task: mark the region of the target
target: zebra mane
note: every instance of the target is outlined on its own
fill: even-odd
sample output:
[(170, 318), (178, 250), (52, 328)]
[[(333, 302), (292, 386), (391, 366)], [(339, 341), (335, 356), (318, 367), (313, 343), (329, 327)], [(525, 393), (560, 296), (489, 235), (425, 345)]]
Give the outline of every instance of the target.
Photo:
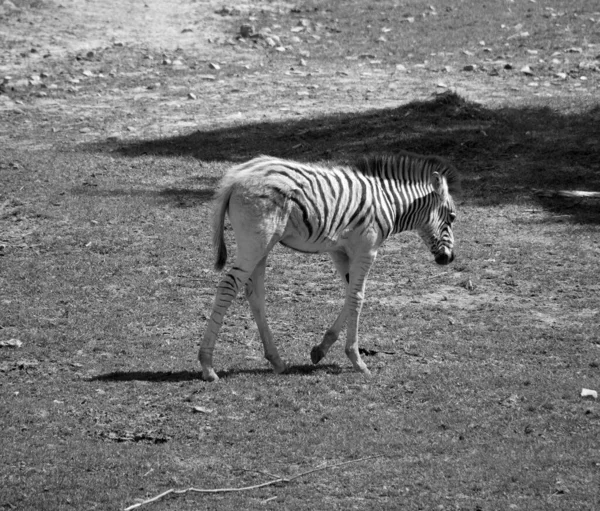
[(402, 151), (397, 153), (387, 154), (372, 154), (364, 156), (352, 166), (358, 171), (365, 175), (378, 175), (385, 169), (391, 170), (395, 177), (402, 179), (406, 169), (409, 169), (411, 173), (417, 172), (423, 180), (428, 180), (434, 172), (438, 172), (445, 177), (451, 194), (459, 194), (461, 189), (460, 176), (457, 169), (450, 163), (441, 157), (435, 156), (421, 155), (409, 152)]

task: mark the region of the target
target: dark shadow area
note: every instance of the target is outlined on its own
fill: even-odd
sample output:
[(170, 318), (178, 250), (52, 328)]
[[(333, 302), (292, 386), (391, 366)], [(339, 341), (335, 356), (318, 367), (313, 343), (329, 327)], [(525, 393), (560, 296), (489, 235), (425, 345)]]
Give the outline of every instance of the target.
[[(245, 125), (195, 132), (173, 137), (122, 143), (98, 143), (84, 146), (84, 150), (103, 151), (134, 157), (145, 154), (169, 156), (192, 156), (203, 161), (240, 162), (262, 154), (288, 158), (306, 162), (328, 160), (339, 162), (351, 161), (367, 152), (391, 152), (403, 150), (446, 157), (458, 167), (464, 179), (463, 186), (470, 201), (484, 205), (514, 202), (531, 195), (531, 189), (558, 189), (600, 191), (600, 106), (595, 106), (584, 112), (561, 114), (548, 107), (533, 107), (492, 109), (467, 101), (454, 93), (444, 93), (426, 101), (415, 101), (396, 108), (275, 122), (251, 123)], [(600, 210), (596, 201), (589, 201), (568, 210), (574, 221), (588, 223), (600, 223)], [(184, 193), (181, 189), (175, 193), (166, 190), (161, 193), (164, 198)], [(209, 195), (208, 190), (201, 190), (201, 200)]]
[(76, 187), (71, 190), (72, 194), (96, 197), (134, 197), (143, 198), (160, 202), (174, 203), (182, 207), (190, 207), (210, 201), (213, 197), (216, 184), (214, 188), (204, 188), (200, 189), (186, 188), (168, 188), (160, 190), (144, 190), (134, 189), (130, 190), (116, 189), (108, 189), (84, 187)]
[(189, 371), (117, 371), (109, 373), (93, 376), (87, 381), (118, 381), (122, 382), (131, 381), (166, 382), (180, 382), (187, 381), (202, 380), (201, 372)]
[[(132, 381), (165, 382), (203, 381), (201, 370), (198, 371), (119, 371), (93, 376), (87, 381), (101, 381), (124, 382)], [(338, 374), (344, 372), (345, 369), (333, 364), (321, 364), (317, 365), (307, 364), (291, 366), (281, 377), (297, 375), (306, 375), (318, 372), (325, 372), (331, 374)], [(244, 374), (261, 376), (274, 374), (270, 368), (249, 368), (247, 369), (234, 369), (216, 372), (219, 378), (225, 379)]]
[(198, 189), (195, 183), (188, 188), (178, 187), (170, 187), (158, 190), (154, 189), (107, 189), (94, 186), (79, 186), (71, 189), (71, 194), (94, 197), (135, 197), (165, 203), (170, 203), (180, 207), (192, 207), (212, 200), (218, 181), (216, 177), (201, 176), (193, 181), (198, 181)]

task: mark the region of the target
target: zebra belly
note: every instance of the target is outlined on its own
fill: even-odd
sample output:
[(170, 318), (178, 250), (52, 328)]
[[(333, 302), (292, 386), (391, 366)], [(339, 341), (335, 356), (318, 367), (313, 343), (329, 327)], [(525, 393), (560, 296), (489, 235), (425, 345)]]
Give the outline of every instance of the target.
[(331, 240), (324, 240), (318, 243), (309, 242), (293, 236), (288, 236), (280, 240), (281, 244), (293, 250), (305, 253), (322, 253), (338, 249), (338, 244)]

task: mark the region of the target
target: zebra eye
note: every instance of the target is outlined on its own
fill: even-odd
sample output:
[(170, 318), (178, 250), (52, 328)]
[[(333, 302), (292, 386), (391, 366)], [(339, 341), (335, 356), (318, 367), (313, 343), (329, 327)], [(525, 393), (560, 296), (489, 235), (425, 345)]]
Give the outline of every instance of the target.
[(451, 212), (450, 214), (449, 212), (449, 218), (450, 222), (454, 222), (456, 219), (456, 213)]

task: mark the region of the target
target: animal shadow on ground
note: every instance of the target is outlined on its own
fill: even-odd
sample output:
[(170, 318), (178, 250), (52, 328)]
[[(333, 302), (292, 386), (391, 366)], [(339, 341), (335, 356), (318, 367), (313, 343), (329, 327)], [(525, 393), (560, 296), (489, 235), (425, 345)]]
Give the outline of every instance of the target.
[[(90, 377), (88, 381), (103, 381), (122, 382), (137, 381), (160, 382), (169, 382), (202, 381), (202, 376), (200, 371), (191, 371), (185, 370), (183, 371), (117, 371)], [(317, 372), (324, 372), (332, 374), (338, 374), (346, 370), (335, 364), (323, 364), (315, 365), (303, 364), (290, 366), (288, 370), (280, 377), (304, 375), (308, 375)], [(274, 374), (270, 368), (255, 368), (253, 369), (233, 369), (217, 372), (219, 378), (226, 379), (246, 374), (253, 375), (263, 375)]]
[[(262, 154), (293, 159), (306, 162), (328, 160), (347, 163), (369, 152), (394, 152), (403, 150), (446, 157), (458, 167), (462, 175), (465, 192), (474, 204), (489, 205), (516, 202), (538, 189), (600, 191), (600, 107), (596, 106), (584, 112), (561, 114), (548, 107), (507, 107), (492, 109), (469, 101), (449, 91), (425, 101), (414, 101), (399, 107), (355, 113), (344, 113), (292, 120), (272, 121), (198, 131), (178, 136), (128, 142), (102, 142), (81, 146), (84, 151), (109, 151), (127, 157), (136, 157), (146, 154), (166, 156), (192, 156), (202, 161), (240, 162)], [(547, 195), (538, 197), (542, 206), (556, 208), (581, 223), (600, 223), (600, 200), (562, 201), (557, 195), (549, 199)], [(186, 190), (163, 190), (161, 198), (177, 200), (186, 195)], [(188, 193), (202, 201), (209, 197), (208, 189)]]

